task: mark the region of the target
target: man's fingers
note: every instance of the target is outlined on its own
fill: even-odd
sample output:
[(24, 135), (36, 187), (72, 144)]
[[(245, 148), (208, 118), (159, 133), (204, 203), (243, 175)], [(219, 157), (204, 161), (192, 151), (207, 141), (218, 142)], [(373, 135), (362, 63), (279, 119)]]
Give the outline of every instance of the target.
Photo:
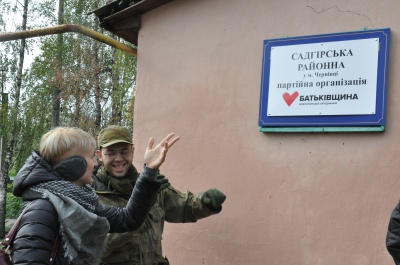
[[(165, 137), (161, 142), (161, 145), (166, 148), (170, 148), (174, 143), (180, 139), (180, 137), (178, 136), (174, 137), (175, 133), (171, 133)], [(164, 143), (167, 143), (167, 146), (164, 145)]]
[(165, 149), (162, 151), (167, 151), (168, 149), (168, 141), (164, 141), (162, 144), (162, 147)]
[[(174, 137), (175, 134), (173, 133), (171, 133), (165, 137), (155, 148), (156, 148), (160, 146), (168, 150), (172, 145), (180, 139), (180, 137), (178, 136)], [(148, 148), (149, 150), (153, 150), (154, 141), (155, 141), (153, 137), (151, 137), (148, 144)]]
[(178, 136), (172, 139), (173, 140), (168, 141), (168, 147), (170, 147), (181, 138)]
[(150, 137), (148, 144), (148, 148), (150, 151), (153, 147), (154, 142), (154, 138), (152, 137)]
[(180, 139), (178, 136), (174, 137), (175, 133), (170, 133), (161, 141), (155, 146), (153, 146), (155, 141), (153, 137), (150, 137), (148, 144), (148, 146), (145, 153), (144, 160), (148, 167), (155, 169), (158, 169), (165, 160), (168, 150), (174, 143)]
[(168, 141), (176, 134), (173, 133), (171, 133), (167, 135), (163, 140), (164, 141)]

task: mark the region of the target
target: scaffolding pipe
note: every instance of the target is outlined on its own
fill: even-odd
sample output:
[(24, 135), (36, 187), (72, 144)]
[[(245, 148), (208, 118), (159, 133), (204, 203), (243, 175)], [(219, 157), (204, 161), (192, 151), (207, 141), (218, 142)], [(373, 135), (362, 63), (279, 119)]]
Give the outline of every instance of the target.
[(132, 55), (137, 57), (137, 50), (122, 43), (112, 38), (97, 32), (81, 25), (73, 24), (64, 24), (56, 26), (37, 29), (21, 31), (17, 32), (11, 33), (0, 34), (0, 42), (2, 42), (20, 39), (30, 38), (63, 33), (70, 32), (75, 32), (80, 33), (101, 42)]

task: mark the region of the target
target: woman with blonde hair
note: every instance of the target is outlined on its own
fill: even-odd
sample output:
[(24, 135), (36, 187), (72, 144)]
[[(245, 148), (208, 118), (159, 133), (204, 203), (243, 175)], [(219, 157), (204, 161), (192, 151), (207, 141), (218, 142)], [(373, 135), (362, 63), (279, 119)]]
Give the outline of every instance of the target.
[(57, 127), (44, 134), (40, 143), (40, 151), (32, 153), (18, 173), (14, 181), (13, 194), (22, 197), (25, 202), (32, 201), (24, 215), (13, 243), (12, 264), (50, 264), (52, 250), (57, 238), (62, 239), (53, 264), (88, 264), (92, 265), (99, 264), (102, 255), (105, 239), (108, 232), (122, 232), (131, 231), (139, 228), (144, 221), (160, 186), (156, 179), (158, 169), (165, 160), (168, 150), (179, 138), (172, 133), (163, 139), (160, 143), (153, 147), (154, 139), (150, 138), (144, 157), (145, 166), (125, 208), (121, 208), (100, 204), (96, 194), (91, 186), (93, 169), (98, 165), (95, 157), (96, 141), (90, 134), (78, 128), (68, 127)]

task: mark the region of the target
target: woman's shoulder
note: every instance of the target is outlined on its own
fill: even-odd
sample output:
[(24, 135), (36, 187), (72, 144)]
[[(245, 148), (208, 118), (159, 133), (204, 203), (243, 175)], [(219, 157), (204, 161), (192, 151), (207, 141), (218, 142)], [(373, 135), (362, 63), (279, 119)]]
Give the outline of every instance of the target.
[(45, 199), (37, 199), (31, 202), (27, 202), (24, 206), (29, 208), (27, 208), (21, 221), (24, 223), (29, 222), (36, 222), (52, 226), (58, 226), (58, 215), (53, 205), (49, 200)]
[(47, 199), (43, 198), (39, 198), (31, 201), (25, 201), (23, 207), (28, 207), (26, 210), (27, 212), (35, 209), (38, 210), (54, 211), (55, 213), (55, 209), (52, 203)]
[[(28, 207), (22, 216), (13, 244), (13, 264), (39, 264), (49, 264), (48, 261), (58, 233), (59, 233), (59, 225), (57, 213), (51, 203), (45, 199), (36, 199), (31, 203), (27, 202), (25, 207)], [(62, 255), (56, 254), (61, 257)]]

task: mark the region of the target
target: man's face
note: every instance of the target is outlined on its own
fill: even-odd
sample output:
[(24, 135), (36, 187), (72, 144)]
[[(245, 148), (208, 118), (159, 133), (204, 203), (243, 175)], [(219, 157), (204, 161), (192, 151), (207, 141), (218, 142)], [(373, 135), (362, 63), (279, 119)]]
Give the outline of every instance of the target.
[(100, 161), (102, 161), (106, 169), (112, 176), (117, 178), (124, 177), (127, 173), (129, 169), (132, 164), (133, 157), (133, 153), (134, 149), (132, 145), (127, 143), (116, 143), (116, 144), (106, 147), (101, 148), (101, 150), (97, 150), (97, 155)]

